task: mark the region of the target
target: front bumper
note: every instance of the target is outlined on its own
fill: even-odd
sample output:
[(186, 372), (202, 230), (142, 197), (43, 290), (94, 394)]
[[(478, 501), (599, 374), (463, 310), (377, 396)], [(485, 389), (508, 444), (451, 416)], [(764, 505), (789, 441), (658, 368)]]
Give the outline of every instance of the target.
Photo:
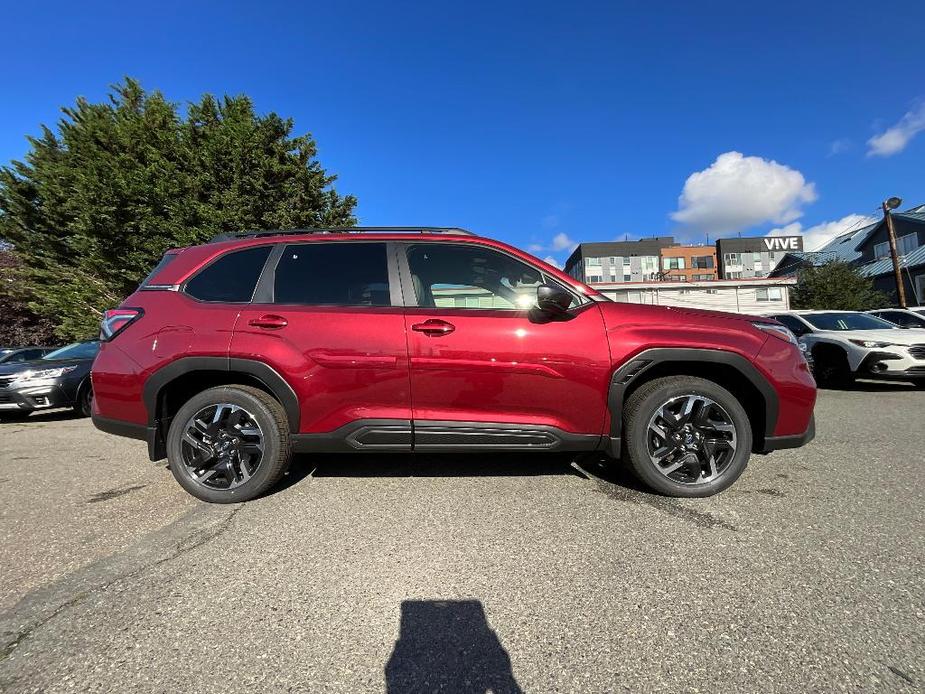
[(43, 409), (73, 406), (73, 401), (60, 386), (51, 384), (35, 384), (27, 386), (0, 388), (0, 412), (7, 411), (21, 411), (25, 412)]
[(766, 437), (761, 453), (768, 453), (777, 450), (801, 447), (811, 441), (815, 438), (815, 420), (814, 413), (810, 420), (807, 430), (801, 434), (781, 436), (772, 436)]
[(909, 348), (903, 347), (883, 348), (873, 351), (866, 355), (857, 367), (856, 376), (863, 377), (904, 380), (911, 378), (925, 378), (925, 358), (919, 358), (918, 346), (914, 346), (918, 350), (913, 354)]

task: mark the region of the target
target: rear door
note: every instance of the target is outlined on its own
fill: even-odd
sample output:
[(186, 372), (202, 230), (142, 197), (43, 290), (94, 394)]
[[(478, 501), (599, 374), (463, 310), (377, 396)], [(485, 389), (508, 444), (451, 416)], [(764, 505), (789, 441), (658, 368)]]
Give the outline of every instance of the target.
[(395, 264), (388, 242), (347, 240), (282, 244), (276, 249), (264, 277), (260, 280), (253, 303), (242, 310), (235, 327), (230, 356), (258, 360), (272, 367), (293, 387), (300, 406), (300, 446), (311, 449), (313, 440), (326, 450), (344, 441), (351, 447), (411, 449), (411, 422), (409, 372), (400, 291)]
[(566, 437), (573, 448), (579, 440), (590, 447), (596, 446), (605, 424), (610, 357), (602, 316), (596, 304), (576, 297), (566, 320), (547, 320), (533, 311), (537, 285), (554, 281), (520, 260), (497, 249), (472, 243), (408, 243), (400, 251), (407, 307), (405, 320), (410, 354), (415, 449), (470, 447), (495, 448), (553, 448)]

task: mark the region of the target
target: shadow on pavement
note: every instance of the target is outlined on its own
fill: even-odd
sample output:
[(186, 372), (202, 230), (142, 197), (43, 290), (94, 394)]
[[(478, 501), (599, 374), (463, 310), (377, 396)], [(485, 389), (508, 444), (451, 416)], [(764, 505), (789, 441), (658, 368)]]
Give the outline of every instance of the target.
[(89, 419), (69, 408), (60, 409), (40, 410), (27, 415), (21, 415), (17, 413), (0, 413), (0, 425), (7, 423), (14, 423), (24, 425), (44, 423), (80, 419)]
[(408, 600), (402, 602), (399, 638), (385, 667), (386, 691), (390, 694), (402, 694), (418, 692), (451, 692), (463, 694), (511, 694), (523, 693), (514, 676), (509, 655), (488, 623), (482, 604), (476, 600), (447, 601), (433, 600)]

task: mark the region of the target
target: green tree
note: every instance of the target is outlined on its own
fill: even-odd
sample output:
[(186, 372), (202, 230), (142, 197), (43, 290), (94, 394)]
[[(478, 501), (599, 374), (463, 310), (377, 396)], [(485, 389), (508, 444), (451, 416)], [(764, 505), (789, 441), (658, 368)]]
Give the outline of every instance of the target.
[(889, 305), (889, 296), (875, 289), (871, 279), (862, 275), (856, 266), (843, 261), (832, 261), (817, 267), (811, 267), (801, 270), (796, 284), (791, 293), (791, 306), (795, 309), (819, 309), (863, 311)]
[(217, 233), (240, 230), (354, 225), (355, 197), (340, 195), (331, 187), (336, 177), (327, 173), (316, 160), (316, 144), (310, 135), (292, 136), (293, 122), (276, 114), (258, 115), (247, 96), (217, 98), (206, 94), (183, 114), (159, 92), (146, 93), (135, 80), (129, 79), (114, 87), (106, 103), (91, 103), (80, 97), (74, 107), (65, 108), (55, 131), (43, 126), (41, 136), (29, 138), (31, 149), (24, 159), (0, 169), (0, 239), (10, 242), (20, 263), (19, 282), (33, 312), (53, 319), (58, 336), (75, 339), (95, 333), (102, 311), (117, 304), (136, 287), (167, 248), (201, 243)]
[(51, 321), (35, 314), (21, 297), (15, 275), (19, 264), (8, 248), (0, 248), (0, 318), (0, 346), (25, 346), (54, 345), (58, 342), (55, 338)]

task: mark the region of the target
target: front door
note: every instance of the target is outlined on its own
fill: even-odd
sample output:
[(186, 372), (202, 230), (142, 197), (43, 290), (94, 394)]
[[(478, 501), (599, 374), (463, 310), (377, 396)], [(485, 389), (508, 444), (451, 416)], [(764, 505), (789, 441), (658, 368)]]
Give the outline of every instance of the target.
[(271, 263), (276, 269), (260, 280), (254, 302), (242, 310), (235, 327), (230, 353), (232, 358), (251, 358), (272, 366), (291, 385), (299, 402), (300, 422), (298, 444), (305, 449), (317, 448), (327, 450), (341, 442), (352, 448), (390, 448), (411, 450), (411, 417), (407, 349), (399, 287), (389, 279), (397, 274), (386, 242), (314, 241), (285, 245)]
[(412, 413), (414, 422), (415, 449), (469, 447), (502, 448), (555, 448), (566, 438), (574, 448), (579, 439), (590, 448), (596, 446), (605, 426), (610, 357), (602, 316), (593, 301), (580, 304), (577, 296), (566, 320), (548, 320), (533, 310), (538, 284), (554, 282), (537, 270), (502, 251), (470, 243), (453, 244), (420, 242), (399, 247), (399, 259), (406, 282), (405, 301), (411, 305), (404, 312), (411, 368)]

